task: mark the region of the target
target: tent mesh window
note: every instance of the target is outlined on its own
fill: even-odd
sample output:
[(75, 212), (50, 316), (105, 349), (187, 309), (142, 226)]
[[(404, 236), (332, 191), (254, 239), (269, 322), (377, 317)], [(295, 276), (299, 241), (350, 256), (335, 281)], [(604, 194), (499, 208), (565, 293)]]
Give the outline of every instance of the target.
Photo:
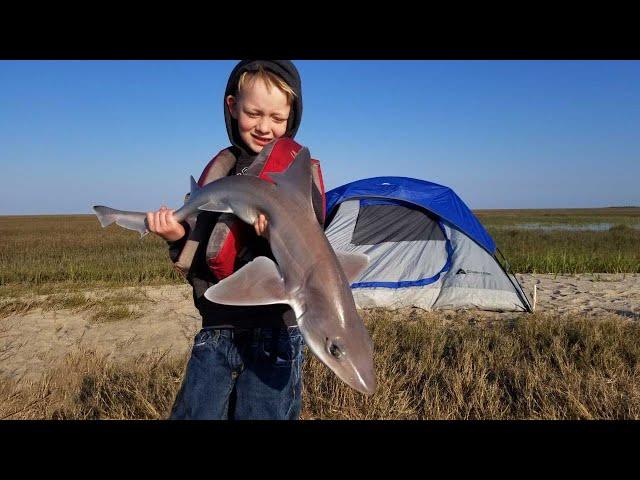
[(373, 245), (384, 242), (419, 241), (446, 241), (444, 234), (435, 220), (423, 210), (400, 205), (386, 204), (361, 204), (351, 240), (352, 245)]

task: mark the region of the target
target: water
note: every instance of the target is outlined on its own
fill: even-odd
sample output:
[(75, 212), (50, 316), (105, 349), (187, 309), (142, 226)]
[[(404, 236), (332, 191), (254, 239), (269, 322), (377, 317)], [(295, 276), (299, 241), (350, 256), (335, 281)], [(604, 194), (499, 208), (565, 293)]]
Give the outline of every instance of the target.
[[(536, 223), (524, 223), (520, 224), (501, 226), (498, 228), (511, 229), (533, 230), (554, 231), (607, 231), (612, 227), (617, 225), (613, 223), (601, 223), (579, 224), (558, 224)], [(640, 229), (640, 224), (633, 224), (628, 226), (635, 229)]]

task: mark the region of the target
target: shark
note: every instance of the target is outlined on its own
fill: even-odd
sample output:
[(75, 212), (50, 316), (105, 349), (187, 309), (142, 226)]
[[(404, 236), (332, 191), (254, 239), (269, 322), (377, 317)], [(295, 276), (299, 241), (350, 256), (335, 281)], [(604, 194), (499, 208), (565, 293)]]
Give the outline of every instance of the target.
[[(257, 257), (207, 290), (204, 295), (210, 301), (223, 304), (248, 306), (253, 305), (288, 304), (293, 309), (297, 324), (306, 343), (313, 354), (340, 379), (354, 389), (366, 395), (372, 395), (376, 389), (373, 342), (356, 308), (350, 285), (369, 264), (369, 256), (359, 253), (334, 251), (314, 213), (312, 203), (312, 165), (309, 149), (303, 146), (295, 156), (288, 169), (283, 172), (268, 174), (273, 183), (254, 176), (244, 175), (222, 177), (202, 187), (191, 177), (190, 193), (181, 207), (174, 212), (174, 217), (178, 222), (191, 219), (202, 211), (232, 213), (248, 224), (253, 224), (261, 213), (268, 218), (269, 242), (275, 261), (265, 256)], [(103, 228), (113, 223), (138, 232), (144, 237), (149, 231), (145, 213), (119, 210), (103, 206), (92, 207)]]

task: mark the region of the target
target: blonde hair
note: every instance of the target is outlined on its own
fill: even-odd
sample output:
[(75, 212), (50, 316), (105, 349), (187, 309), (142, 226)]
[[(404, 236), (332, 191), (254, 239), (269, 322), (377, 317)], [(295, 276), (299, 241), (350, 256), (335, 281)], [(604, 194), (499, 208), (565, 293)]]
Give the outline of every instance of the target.
[(269, 93), (272, 87), (276, 87), (286, 95), (288, 104), (291, 105), (296, 94), (290, 86), (280, 77), (274, 73), (265, 69), (259, 65), (258, 70), (251, 72), (243, 72), (238, 82), (237, 95), (241, 95), (242, 91), (250, 84), (253, 84), (257, 79), (261, 79), (264, 83)]

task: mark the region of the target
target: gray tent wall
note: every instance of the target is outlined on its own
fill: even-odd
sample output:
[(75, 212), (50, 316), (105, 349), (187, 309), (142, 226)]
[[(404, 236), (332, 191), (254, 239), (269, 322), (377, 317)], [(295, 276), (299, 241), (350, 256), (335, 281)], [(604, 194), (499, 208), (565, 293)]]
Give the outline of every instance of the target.
[(400, 204), (362, 207), (358, 198), (341, 202), (325, 232), (335, 251), (359, 252), (371, 256), (371, 265), (351, 284), (354, 298), (359, 308), (383, 307), (393, 309), (405, 307), (418, 307), (426, 310), (475, 308), (487, 310), (512, 311), (530, 311), (528, 301), (517, 281), (503, 270), (497, 259), (449, 222), (436, 217), (420, 208), (409, 208)]

